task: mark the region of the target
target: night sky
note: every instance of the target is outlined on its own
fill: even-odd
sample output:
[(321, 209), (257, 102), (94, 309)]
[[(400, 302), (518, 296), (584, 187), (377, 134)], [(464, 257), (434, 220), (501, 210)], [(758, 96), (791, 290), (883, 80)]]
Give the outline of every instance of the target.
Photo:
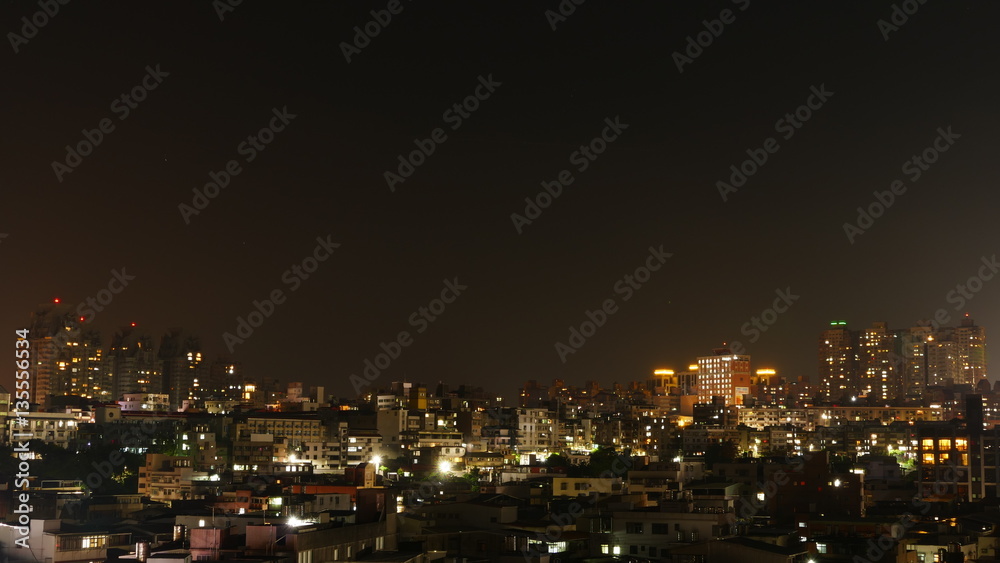
[[(775, 367), (785, 377), (816, 376), (816, 337), (834, 319), (860, 329), (879, 319), (901, 329), (944, 308), (953, 323), (967, 310), (991, 335), (1000, 325), (1000, 281), (985, 280), (963, 305), (948, 295), (1000, 250), (996, 221), (998, 197), (997, 2), (899, 2), (894, 29), (892, 2), (636, 2), (562, 1), (563, 20), (559, 2), (244, 2), (219, 14), (221, 2), (93, 3), (69, 1), (24, 43), (8, 34), (4, 48), (2, 194), (0, 307), (11, 344), (37, 304), (56, 298), (75, 304), (97, 295), (122, 268), (134, 278), (92, 321), (107, 339), (117, 327), (133, 321), (157, 338), (171, 326), (199, 333), (210, 358), (228, 353), (223, 335), (278, 289), (285, 300), (231, 354), (250, 374), (325, 386), (334, 395), (355, 395), (350, 379), (404, 330), (410, 342), (374, 384), (400, 380), (479, 384), (510, 397), (524, 380), (614, 383), (644, 378), (656, 367), (682, 368), (724, 341), (740, 340), (758, 367)], [(852, 243), (844, 228), (898, 179), (905, 190)], [(563, 362), (555, 347), (609, 299), (613, 314)], [(565, 170), (572, 181), (529, 224), (511, 219)], [(722, 196), (717, 186), (772, 137), (770, 154), (741, 187)], [(181, 211), (230, 160), (240, 172), (196, 214)], [(798, 297), (755, 342), (748, 326), (787, 288)], [(19, 34), (40, 5), (18, 1), (2, 5), (3, 32)], [(288, 270), (314, 254), (318, 238), (339, 244), (306, 279)], [(65, 146), (75, 147), (103, 122), (110, 132), (71, 169)], [(434, 148), (403, 182), (386, 181), (418, 144)], [(466, 288), (431, 321), (419, 315), (455, 279)], [(389, 7), (398, 12), (360, 49), (353, 46), (357, 33)], [(646, 263), (652, 247), (666, 253), (642, 285), (623, 280)], [(577, 153), (616, 120), (623, 125), (612, 142), (596, 141), (594, 160)], [(909, 163), (951, 127), (924, 171)], [(258, 151), (247, 138), (272, 124), (279, 128)], [(687, 62), (679, 58), (700, 33), (705, 46)], [(797, 128), (781, 120), (812, 100)], [(120, 99), (139, 85), (141, 102)]]

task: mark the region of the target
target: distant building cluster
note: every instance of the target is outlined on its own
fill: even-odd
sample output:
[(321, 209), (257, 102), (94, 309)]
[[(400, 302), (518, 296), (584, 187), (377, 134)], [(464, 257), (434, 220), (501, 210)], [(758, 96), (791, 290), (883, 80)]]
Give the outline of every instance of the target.
[(966, 314), (958, 327), (936, 327), (931, 324), (920, 325), (906, 329), (890, 329), (886, 322), (875, 322), (869, 329), (849, 330), (844, 321), (837, 321), (821, 334), (819, 342), (819, 378), (820, 390), (825, 397), (841, 401), (851, 397), (869, 397), (877, 401), (918, 399), (929, 387), (951, 385), (977, 385), (986, 378), (986, 343), (985, 330)]
[(133, 323), (119, 329), (106, 341), (75, 314), (73, 307), (58, 301), (37, 306), (28, 328), (32, 357), (30, 369), (32, 401), (45, 409), (63, 400), (59, 397), (77, 397), (100, 402), (115, 402), (137, 394), (154, 394), (166, 396), (165, 402), (151, 405), (157, 409), (178, 410), (208, 400), (227, 400), (239, 402), (250, 398), (263, 402), (272, 381), (253, 384), (245, 380), (239, 363), (221, 359), (210, 362), (204, 357), (200, 338), (182, 329), (172, 329), (157, 340)]
[[(16, 488), (30, 490), (28, 497), (16, 497), (13, 472), (0, 487), (0, 550), (7, 561), (360, 561), (414, 563), (461, 559), (501, 563), (591, 561), (714, 563), (746, 560), (791, 563), (869, 561), (960, 563), (997, 560), (1000, 543), (1000, 394), (986, 379), (985, 332), (966, 316), (960, 326), (890, 330), (883, 322), (855, 332), (838, 320), (820, 334), (818, 379), (787, 378), (724, 346), (693, 359), (684, 369), (656, 368), (640, 380), (613, 384), (524, 381), (516, 406), (477, 386), (393, 380), (353, 398), (329, 397), (323, 387), (246, 378), (235, 362), (204, 362), (197, 338), (171, 330), (157, 342), (126, 326), (105, 346), (56, 304), (41, 306), (32, 321), (33, 378), (45, 382), (30, 412), (11, 412), (11, 394), (0, 388), (3, 448), (35, 468)], [(49, 463), (61, 453), (79, 462), (74, 479)], [(17, 526), (30, 503), (30, 531)], [(23, 536), (31, 538), (31, 549), (10, 547)], [(28, 455), (13, 452), (28, 443)]]

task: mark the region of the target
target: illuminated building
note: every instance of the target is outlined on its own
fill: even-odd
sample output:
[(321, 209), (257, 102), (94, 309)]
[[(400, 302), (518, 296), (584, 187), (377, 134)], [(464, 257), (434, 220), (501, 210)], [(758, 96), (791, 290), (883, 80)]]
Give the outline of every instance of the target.
[(832, 399), (839, 399), (844, 396), (856, 394), (859, 386), (857, 366), (857, 333), (846, 328), (846, 321), (833, 321), (830, 328), (821, 333), (819, 341), (819, 372), (820, 392)]
[(173, 329), (161, 338), (158, 356), (160, 363), (161, 382), (163, 386), (160, 392), (169, 394), (171, 406), (180, 407), (186, 401), (192, 401), (205, 398), (203, 391), (208, 381), (207, 368), (203, 361), (200, 341), (197, 337), (179, 329)]
[(102, 400), (112, 400), (110, 374), (106, 370), (98, 332), (91, 330), (84, 330), (83, 318), (77, 317), (73, 307), (56, 299), (51, 303), (40, 304), (34, 312), (29, 325), (30, 362), (28, 368), (31, 379), (31, 401), (47, 407), (51, 396), (71, 395)]
[(744, 396), (750, 393), (751, 376), (749, 355), (735, 355), (729, 348), (720, 348), (713, 350), (713, 355), (697, 358), (698, 368), (698, 399), (700, 403), (711, 403), (713, 395), (721, 397), (726, 405), (742, 405)]
[(665, 394), (669, 393), (677, 387), (677, 377), (673, 369), (655, 369), (652, 375), (646, 382), (647, 387), (651, 392)]
[(106, 357), (106, 368), (112, 375), (112, 394), (116, 401), (127, 393), (162, 393), (162, 382), (159, 363), (152, 338), (138, 331), (133, 324), (118, 330), (112, 338)]
[(961, 373), (960, 378), (962, 383), (975, 385), (987, 376), (986, 355), (986, 343), (985, 328), (976, 325), (966, 312), (959, 326), (954, 329), (953, 337)]
[(860, 334), (858, 345), (858, 360), (860, 380), (860, 393), (879, 402), (890, 401), (898, 396), (902, 389), (905, 366), (902, 354), (903, 331), (890, 331), (886, 322), (875, 322), (870, 328), (863, 330)]

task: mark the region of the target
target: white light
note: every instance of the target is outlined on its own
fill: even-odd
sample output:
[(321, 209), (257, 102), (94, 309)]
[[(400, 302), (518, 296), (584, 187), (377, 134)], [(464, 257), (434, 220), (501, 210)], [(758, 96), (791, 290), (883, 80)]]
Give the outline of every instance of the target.
[(841, 481), (838, 477), (838, 479), (835, 479), (833, 483), (834, 487), (840, 487), (841, 483)]
[(290, 516), (286, 521), (287, 526), (297, 527), (312, 523), (308, 521), (302, 520), (294, 516)]
[(439, 470), (442, 472), (450, 472), (452, 468), (452, 466), (450, 462), (446, 461), (442, 461), (439, 465)]
[(382, 460), (381, 456), (376, 455), (372, 458), (372, 462), (376, 467), (376, 469), (381, 466)]

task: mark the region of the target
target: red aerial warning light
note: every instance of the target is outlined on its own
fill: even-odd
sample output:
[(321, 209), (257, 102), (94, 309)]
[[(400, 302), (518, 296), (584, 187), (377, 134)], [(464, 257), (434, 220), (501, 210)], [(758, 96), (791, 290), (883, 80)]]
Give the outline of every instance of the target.
[(54, 303), (58, 304), (62, 301), (58, 298), (55, 298), (54, 301)]
[(135, 327), (136, 325), (135, 321), (134, 323), (133, 321), (131, 324), (131, 327)]

